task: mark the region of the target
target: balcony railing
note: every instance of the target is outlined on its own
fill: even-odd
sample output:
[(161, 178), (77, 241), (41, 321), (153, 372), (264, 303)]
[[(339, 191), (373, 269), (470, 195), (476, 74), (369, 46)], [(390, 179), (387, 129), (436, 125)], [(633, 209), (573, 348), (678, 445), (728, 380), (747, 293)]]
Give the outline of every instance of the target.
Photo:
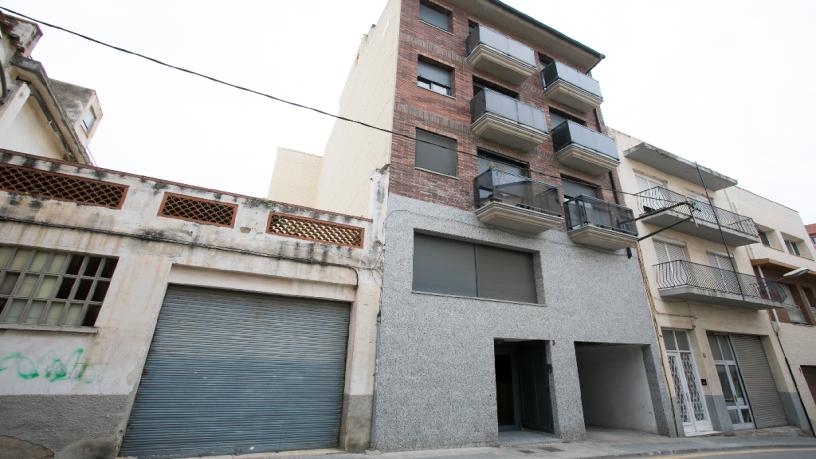
[(784, 302), (787, 295), (781, 286), (776, 282), (760, 278), (756, 276), (723, 269), (682, 260), (676, 260), (656, 265), (657, 271), (657, 284), (659, 289), (668, 289), (680, 287), (689, 287), (727, 294), (759, 299), (780, 303)]
[(562, 216), (562, 210), (559, 204), (558, 188), (548, 184), (525, 177), (509, 173), (495, 168), (491, 168), (474, 178), (474, 185), (475, 205), (477, 209), (489, 202), (499, 202), (534, 211), (560, 217)]
[(594, 98), (601, 99), (602, 97), (600, 86), (598, 81), (579, 71), (560, 62), (554, 61), (545, 67), (541, 72), (545, 88), (549, 87), (560, 80), (570, 84), (587, 93)]
[(570, 120), (568, 120), (553, 128), (552, 135), (554, 150), (557, 152), (571, 145), (574, 145), (585, 148), (604, 155), (614, 160), (618, 160), (618, 153), (613, 139)]
[(690, 198), (662, 187), (654, 187), (638, 193), (638, 201), (642, 211), (646, 213), (666, 208), (679, 203), (686, 203), (690, 205), (674, 207), (671, 211), (686, 216), (693, 215), (695, 220), (707, 223), (711, 225), (716, 225), (718, 221), (723, 228), (743, 235), (749, 238), (758, 240), (759, 236), (754, 221), (750, 218), (709, 204), (709, 203)]
[(635, 236), (637, 235), (633, 211), (629, 208), (595, 198), (582, 195), (568, 200), (564, 204), (568, 231), (589, 225)]
[(480, 44), (485, 45), (522, 63), (535, 68), (536, 64), (535, 58), (535, 54), (532, 48), (522, 43), (483, 25), (478, 25), (472, 29), (466, 41), (468, 55)]
[(546, 122), (544, 112), (531, 105), (522, 102), (493, 90), (484, 88), (476, 94), (471, 101), (471, 113), (472, 121), (475, 121), (488, 112), (511, 121), (544, 133), (548, 131)]

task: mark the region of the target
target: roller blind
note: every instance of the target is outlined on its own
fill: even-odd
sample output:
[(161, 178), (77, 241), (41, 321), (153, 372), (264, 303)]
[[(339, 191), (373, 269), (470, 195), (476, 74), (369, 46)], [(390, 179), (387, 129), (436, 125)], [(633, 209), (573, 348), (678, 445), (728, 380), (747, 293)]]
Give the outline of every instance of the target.
[(415, 166), (452, 176), (456, 176), (457, 172), (457, 154), (456, 152), (457, 144), (456, 140), (452, 139), (419, 129), (416, 129), (416, 136), (417, 140), (415, 147)]

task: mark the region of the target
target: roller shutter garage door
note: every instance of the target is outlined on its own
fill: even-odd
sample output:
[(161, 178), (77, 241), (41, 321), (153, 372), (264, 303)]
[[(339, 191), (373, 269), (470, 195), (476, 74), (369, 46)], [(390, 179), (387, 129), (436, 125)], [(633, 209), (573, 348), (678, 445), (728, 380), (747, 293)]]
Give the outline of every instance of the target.
[(763, 428), (787, 425), (787, 421), (768, 361), (759, 337), (746, 335), (730, 335), (732, 345), (737, 357), (737, 361), (746, 389), (756, 428)]
[(337, 446), (341, 413), (349, 313), (348, 304), (192, 287), (170, 286), (165, 297), (121, 450), (123, 456), (156, 457), (181, 457), (222, 454), (235, 454), (333, 447)]

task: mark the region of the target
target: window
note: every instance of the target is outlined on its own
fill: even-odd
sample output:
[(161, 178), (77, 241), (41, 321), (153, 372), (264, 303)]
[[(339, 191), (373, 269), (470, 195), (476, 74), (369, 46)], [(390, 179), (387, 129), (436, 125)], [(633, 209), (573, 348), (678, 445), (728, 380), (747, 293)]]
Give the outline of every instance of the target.
[(768, 237), (768, 232), (764, 231), (757, 227), (758, 234), (760, 238), (762, 244), (767, 247), (771, 247), (771, 245), (770, 241)]
[(456, 140), (416, 128), (415, 157), (415, 166), (421, 168), (451, 176), (457, 176), (457, 144)]
[(793, 288), (789, 285), (783, 283), (779, 283), (780, 287), (784, 290), (786, 297), (783, 304), (789, 318), (790, 322), (803, 324), (808, 322), (807, 321), (796, 297), (794, 297)]
[(586, 126), (586, 122), (582, 119), (564, 112), (557, 110), (558, 109), (549, 108), (550, 117), (551, 123), (551, 127), (554, 128), (567, 120), (570, 120), (579, 124)]
[(449, 32), (451, 31), (451, 16), (450, 12), (445, 10), (442, 8), (424, 1), (420, 2), (420, 20), (431, 25)]
[(491, 82), (482, 79), (477, 77), (473, 77), (473, 94), (474, 96), (480, 92), (483, 88), (487, 88), (516, 99), (518, 99), (518, 93)]
[(789, 239), (784, 239), (785, 244), (788, 251), (790, 253), (797, 256), (801, 256), (797, 241), (796, 241)]
[(452, 95), (452, 70), (434, 63), (431, 63), (421, 58), (418, 60), (417, 81), (417, 86), (448, 96)]
[(86, 133), (89, 133), (92, 129), (96, 121), (96, 115), (92, 107), (89, 107), (85, 113), (82, 120), (82, 124), (84, 129)]
[(597, 197), (597, 187), (593, 185), (565, 178), (562, 178), (562, 185), (565, 201), (582, 195), (593, 198)]
[(812, 241), (815, 246), (816, 244), (816, 236), (811, 236), (811, 241)]
[(688, 255), (685, 246), (680, 244), (676, 244), (655, 239), (654, 244), (658, 259), (658, 263), (665, 263), (673, 261), (688, 261)]
[(543, 68), (544, 67), (545, 67), (554, 61), (554, 59), (542, 53), (539, 53), (539, 60)]
[(0, 323), (11, 324), (66, 326), (93, 326), (105, 297), (117, 262), (116, 258), (53, 251), (11, 246), (0, 246)]
[(522, 162), (518, 161), (483, 150), (479, 149), (477, 162), (478, 166), (478, 174), (480, 174), (491, 168), (491, 167), (516, 176), (527, 177), (529, 176), (529, 169), (527, 164)]
[(535, 303), (537, 299), (532, 254), (436, 237), (423, 234), (415, 234), (414, 241), (413, 272), (413, 290), (420, 291), (504, 300)]

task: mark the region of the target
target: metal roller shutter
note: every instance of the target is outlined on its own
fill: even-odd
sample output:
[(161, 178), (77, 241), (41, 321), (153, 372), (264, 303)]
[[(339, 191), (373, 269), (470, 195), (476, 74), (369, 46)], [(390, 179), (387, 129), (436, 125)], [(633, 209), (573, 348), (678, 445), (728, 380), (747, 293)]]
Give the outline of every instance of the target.
[(349, 314), (349, 305), (318, 300), (298, 299), (202, 288), (170, 286), (165, 297), (121, 451), (121, 455), (170, 457), (246, 453), (333, 447), (337, 445), (341, 414)]
[(745, 384), (756, 427), (763, 428), (787, 425), (787, 421), (766, 356), (759, 337), (744, 335), (730, 335), (732, 345), (736, 354), (738, 366)]

